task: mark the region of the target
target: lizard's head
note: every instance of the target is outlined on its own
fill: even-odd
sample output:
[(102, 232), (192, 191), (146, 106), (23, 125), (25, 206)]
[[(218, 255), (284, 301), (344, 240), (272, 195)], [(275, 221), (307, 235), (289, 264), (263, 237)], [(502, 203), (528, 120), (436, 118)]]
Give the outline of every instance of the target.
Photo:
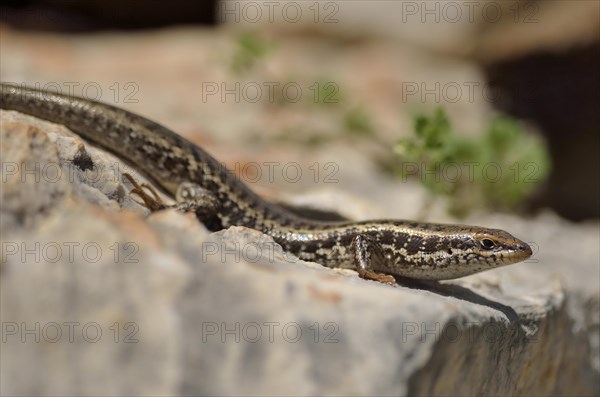
[(447, 257), (450, 263), (464, 268), (464, 275), (475, 273), (485, 270), (520, 262), (529, 258), (532, 254), (531, 248), (528, 244), (505, 231), (497, 229), (491, 229), (475, 227), (465, 228), (464, 233), (456, 235), (449, 236), (448, 242)]
[(411, 236), (408, 240), (399, 242), (403, 248), (399, 250), (398, 262), (405, 264), (399, 266), (399, 275), (413, 278), (432, 279), (452, 279), (519, 262), (527, 259), (533, 254), (529, 245), (503, 230), (460, 225), (446, 225), (416, 224), (420, 232), (418, 236)]
[(499, 265), (506, 265), (519, 262), (529, 258), (532, 254), (531, 247), (526, 243), (516, 238), (507, 232), (499, 229), (478, 229), (472, 235), (472, 242), (473, 250), (478, 253), (481, 257), (487, 259), (491, 258), (496, 261)]

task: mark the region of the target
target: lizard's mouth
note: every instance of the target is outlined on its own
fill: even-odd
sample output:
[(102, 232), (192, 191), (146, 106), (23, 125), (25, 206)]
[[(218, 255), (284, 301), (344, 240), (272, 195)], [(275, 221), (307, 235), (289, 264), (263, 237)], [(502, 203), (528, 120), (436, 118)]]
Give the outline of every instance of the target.
[(510, 250), (508, 255), (506, 256), (507, 264), (515, 263), (523, 261), (531, 257), (533, 253), (530, 245), (522, 241), (515, 245), (515, 248)]

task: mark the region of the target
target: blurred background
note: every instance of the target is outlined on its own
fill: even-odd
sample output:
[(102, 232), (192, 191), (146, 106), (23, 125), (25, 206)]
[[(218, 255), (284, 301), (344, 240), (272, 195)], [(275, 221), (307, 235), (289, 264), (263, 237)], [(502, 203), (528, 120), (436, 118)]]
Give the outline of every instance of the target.
[[(471, 207), (529, 211), (548, 207), (572, 221), (599, 217), (600, 208), (599, 117), (599, 3), (594, 1), (426, 2), (403, 1), (339, 2), (301, 2), (175, 1), (167, 3), (131, 0), (125, 1), (4, 1), (0, 15), (2, 55), (0, 76), (4, 81), (54, 83), (66, 90), (72, 81), (76, 93), (92, 81), (103, 100), (116, 102), (165, 123), (222, 153), (226, 162), (255, 157), (246, 144), (258, 151), (272, 151), (301, 160), (297, 147), (310, 148), (309, 160), (321, 160), (338, 144), (360, 145), (379, 169), (397, 175), (412, 174), (435, 196), (461, 197), (460, 203), (448, 204), (455, 215), (465, 214)], [(421, 164), (426, 157), (437, 168), (441, 159), (448, 162), (499, 161), (510, 181), (479, 189), (427, 180), (423, 170), (401, 165), (407, 161)], [(535, 149), (503, 158), (507, 167), (519, 160), (518, 169), (507, 170), (497, 154), (483, 158), (462, 152), (490, 150), (484, 146), (466, 148), (452, 136), (483, 136), (486, 131), (511, 128), (541, 137)], [(430, 123), (437, 108), (449, 122), (452, 137), (447, 138), (460, 147), (451, 153), (431, 152), (431, 139), (411, 138), (418, 118)], [(495, 140), (510, 141), (504, 150), (515, 153), (527, 144), (517, 132), (497, 131)], [(491, 120), (501, 113), (512, 126), (500, 127)], [(243, 153), (223, 149), (234, 142), (242, 142)], [(278, 160), (279, 155), (265, 153), (263, 157)]]

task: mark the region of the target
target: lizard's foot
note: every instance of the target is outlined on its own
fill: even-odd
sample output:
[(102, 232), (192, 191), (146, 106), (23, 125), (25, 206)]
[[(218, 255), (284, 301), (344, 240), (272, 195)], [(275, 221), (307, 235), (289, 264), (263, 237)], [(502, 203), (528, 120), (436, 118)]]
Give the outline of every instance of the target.
[[(133, 200), (140, 205), (147, 208), (152, 212), (164, 209), (170, 207), (164, 203), (157, 193), (153, 187), (145, 183), (139, 184), (129, 173), (124, 173), (123, 176), (127, 178), (130, 183), (132, 184), (133, 188), (129, 193), (131, 195), (135, 194), (143, 200), (143, 203), (136, 200)], [(151, 197), (146, 191), (146, 190), (150, 192), (152, 195)]]
[(190, 182), (184, 182), (179, 185), (176, 196), (177, 203), (172, 205), (165, 204), (152, 186), (144, 183), (140, 184), (128, 173), (123, 174), (129, 181), (134, 188), (129, 193), (139, 196), (143, 202), (135, 201), (139, 204), (147, 208), (152, 212), (171, 208), (181, 212), (195, 212), (199, 219), (207, 219), (215, 214), (219, 207), (218, 200), (209, 192), (198, 185)]
[(396, 281), (394, 277), (388, 274), (376, 272), (375, 269), (385, 269), (387, 262), (385, 257), (382, 252), (381, 248), (377, 242), (367, 235), (358, 235), (353, 239), (352, 244), (354, 252), (354, 258), (357, 271), (361, 278), (377, 281), (382, 283), (394, 285)]
[(359, 277), (364, 279), (371, 280), (379, 282), (386, 284), (395, 285), (396, 281), (393, 276), (381, 273), (371, 272), (373, 271), (364, 270), (363, 268), (359, 267), (357, 270)]

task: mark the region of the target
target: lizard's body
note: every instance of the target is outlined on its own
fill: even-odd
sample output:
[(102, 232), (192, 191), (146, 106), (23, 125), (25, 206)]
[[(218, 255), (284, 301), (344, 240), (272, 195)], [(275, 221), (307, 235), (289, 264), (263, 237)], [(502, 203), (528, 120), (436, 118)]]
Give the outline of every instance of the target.
[(216, 199), (219, 207), (209, 215), (198, 216), (210, 230), (219, 230), (236, 224), (259, 230), (269, 235), (286, 250), (303, 259), (317, 262), (330, 267), (345, 267), (420, 279), (451, 279), (523, 260), (531, 255), (531, 247), (504, 231), (471, 226), (422, 223), (409, 221), (385, 220), (358, 222), (323, 222), (302, 218), (259, 197), (216, 160), (202, 149), (164, 127), (140, 116), (112, 106), (76, 97), (71, 97), (8, 84), (1, 84), (0, 108), (17, 111), (64, 125), (85, 138), (131, 162), (169, 194), (175, 196), (180, 185), (184, 183), (198, 184)]

